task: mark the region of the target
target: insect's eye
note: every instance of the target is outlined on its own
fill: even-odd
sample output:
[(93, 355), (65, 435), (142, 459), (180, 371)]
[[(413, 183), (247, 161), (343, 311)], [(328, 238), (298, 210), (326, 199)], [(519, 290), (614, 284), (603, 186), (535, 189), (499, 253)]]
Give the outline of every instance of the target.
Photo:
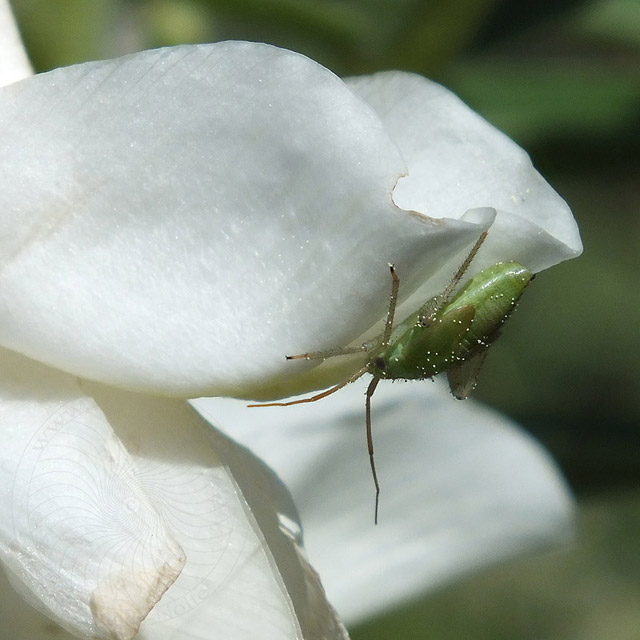
[(379, 357), (375, 357), (373, 362), (374, 362), (375, 367), (381, 370), (385, 370), (386, 368), (386, 362), (383, 358)]

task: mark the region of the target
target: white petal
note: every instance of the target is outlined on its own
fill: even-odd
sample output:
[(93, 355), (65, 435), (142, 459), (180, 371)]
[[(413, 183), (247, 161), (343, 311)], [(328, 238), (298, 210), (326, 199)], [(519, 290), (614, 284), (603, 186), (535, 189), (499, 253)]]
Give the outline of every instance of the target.
[(363, 384), (356, 383), (317, 404), (286, 408), (244, 409), (237, 401), (226, 399), (198, 399), (197, 406), (264, 457), (288, 485), (300, 511), (309, 555), (321, 574), (330, 599), (347, 622), (352, 623), (472, 571), (565, 538), (571, 529), (572, 502), (566, 486), (546, 454), (529, 438), (508, 421), (472, 402), (455, 401), (442, 384), (418, 382), (393, 385), (381, 383), (373, 399), (373, 435), (381, 494), (379, 525), (373, 525), (374, 494), (365, 439)]
[[(83, 382), (84, 396), (74, 379), (5, 351), (2, 361), (3, 371), (11, 371), (11, 380), (4, 379), (1, 394), (0, 486), (6, 487), (0, 502), (0, 557), (15, 587), (30, 602), (75, 635), (117, 639), (133, 638), (141, 622), (140, 639), (222, 637), (232, 639), (323, 638), (341, 640), (346, 636), (299, 544), (299, 523), (289, 494), (272, 472), (247, 451), (209, 428), (186, 402), (118, 391)], [(48, 627), (38, 615), (13, 637), (29, 638), (30, 629)], [(120, 441), (108, 425), (116, 425)]]
[[(485, 264), (510, 259), (519, 261), (535, 272), (579, 254), (582, 248), (577, 226), (567, 205), (533, 167), (527, 154), (512, 141), (471, 110), (456, 96), (443, 87), (420, 76), (399, 72), (384, 72), (369, 76), (349, 79), (348, 84), (377, 111), (383, 121), (385, 129), (400, 148), (409, 168), (408, 175), (400, 180), (393, 194), (394, 202), (405, 209), (413, 209), (434, 217), (461, 217), (468, 209), (491, 206), (500, 212), (483, 250)], [(485, 266), (481, 254), (475, 266)]]
[(347, 344), (384, 316), (388, 295), (388, 262), (395, 262), (408, 292), (437, 272), (444, 262), (471, 244), (490, 220), (479, 225), (456, 220), (436, 221), (397, 209), (390, 194), (406, 167), (395, 143), (390, 140), (378, 116), (333, 74), (305, 57), (266, 45), (232, 42), (149, 51), (119, 59), (64, 68), (11, 85), (0, 92), (0, 254), (3, 260), (0, 293), (0, 334), (3, 345), (77, 375), (124, 386), (184, 395), (256, 393), (257, 387), (285, 382), (281, 394), (297, 390), (290, 377), (298, 371), (284, 361), (284, 354)]
[(247, 450), (208, 427), (186, 402), (116, 391), (95, 384), (86, 384), (97, 402), (134, 455), (141, 483), (161, 511), (186, 553), (187, 562), (180, 576), (143, 623), (138, 637), (151, 640), (200, 638), (253, 639), (319, 638), (342, 640), (347, 634), (326, 599), (315, 572), (308, 564), (300, 547), (298, 517), (289, 494), (273, 472)]
[(0, 558), (13, 584), (27, 600), (73, 633), (92, 637), (126, 639), (134, 636), (141, 621), (181, 571), (184, 561), (184, 553), (140, 484), (134, 464), (102, 413), (92, 400), (81, 392), (73, 378), (48, 369), (4, 350), (1, 355), (2, 379), (0, 390), (0, 484), (3, 488), (0, 503)]

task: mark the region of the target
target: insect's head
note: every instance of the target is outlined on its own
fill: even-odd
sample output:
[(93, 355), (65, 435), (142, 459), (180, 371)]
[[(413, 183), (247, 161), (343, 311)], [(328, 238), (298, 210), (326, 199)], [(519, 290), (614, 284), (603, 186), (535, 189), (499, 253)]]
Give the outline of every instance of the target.
[(388, 377), (388, 373), (387, 362), (383, 357), (379, 356), (374, 356), (371, 360), (368, 365), (368, 372), (371, 373), (374, 377), (383, 379)]

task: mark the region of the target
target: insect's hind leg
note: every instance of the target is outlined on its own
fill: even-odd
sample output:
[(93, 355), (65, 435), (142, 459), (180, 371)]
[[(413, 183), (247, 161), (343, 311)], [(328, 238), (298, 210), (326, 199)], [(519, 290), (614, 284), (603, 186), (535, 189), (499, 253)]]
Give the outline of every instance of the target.
[(375, 490), (374, 525), (378, 523), (378, 513), (380, 489), (379, 482), (377, 476), (374, 458), (374, 453), (372, 432), (371, 419), (371, 399), (380, 380), (379, 378), (374, 377), (371, 381), (366, 392), (366, 400), (365, 404), (366, 410), (366, 433), (367, 445), (371, 469)]
[(276, 406), (285, 407), (294, 405), (314, 402), (324, 398), (336, 392), (352, 382), (358, 379), (368, 372), (368, 367), (364, 367), (342, 382), (320, 393), (310, 397), (284, 402), (272, 402), (246, 405), (251, 408), (262, 407), (271, 407)]

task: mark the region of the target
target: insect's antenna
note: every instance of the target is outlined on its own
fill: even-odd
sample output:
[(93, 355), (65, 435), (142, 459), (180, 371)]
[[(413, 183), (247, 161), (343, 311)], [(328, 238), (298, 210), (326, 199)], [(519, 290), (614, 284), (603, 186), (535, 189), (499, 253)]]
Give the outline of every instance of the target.
[(429, 300), (419, 311), (420, 323), (424, 325), (429, 324), (439, 309), (448, 302), (453, 292), (468, 269), (471, 263), (489, 233), (485, 230), (477, 240), (445, 289), (438, 295), (434, 298)]
[(344, 387), (348, 384), (358, 379), (368, 371), (368, 367), (364, 367), (344, 381), (332, 387), (325, 391), (310, 397), (286, 402), (275, 402), (254, 404), (246, 405), (251, 408), (260, 407), (271, 407), (276, 406), (285, 407), (300, 404), (314, 402), (324, 398), (336, 392)]
[(285, 356), (286, 360), (304, 359), (308, 360), (313, 359), (325, 359), (331, 357), (362, 352), (366, 352), (368, 348), (366, 344), (353, 347), (348, 347), (329, 349), (321, 351), (311, 352), (306, 352), (301, 354), (289, 355)]
[(366, 395), (366, 436), (371, 469), (376, 493), (375, 500), (374, 525), (375, 523), (377, 526), (378, 518), (378, 512), (380, 488), (377, 477), (374, 459), (374, 454), (372, 433), (371, 424), (371, 398), (381, 378), (374, 377), (367, 388)]

